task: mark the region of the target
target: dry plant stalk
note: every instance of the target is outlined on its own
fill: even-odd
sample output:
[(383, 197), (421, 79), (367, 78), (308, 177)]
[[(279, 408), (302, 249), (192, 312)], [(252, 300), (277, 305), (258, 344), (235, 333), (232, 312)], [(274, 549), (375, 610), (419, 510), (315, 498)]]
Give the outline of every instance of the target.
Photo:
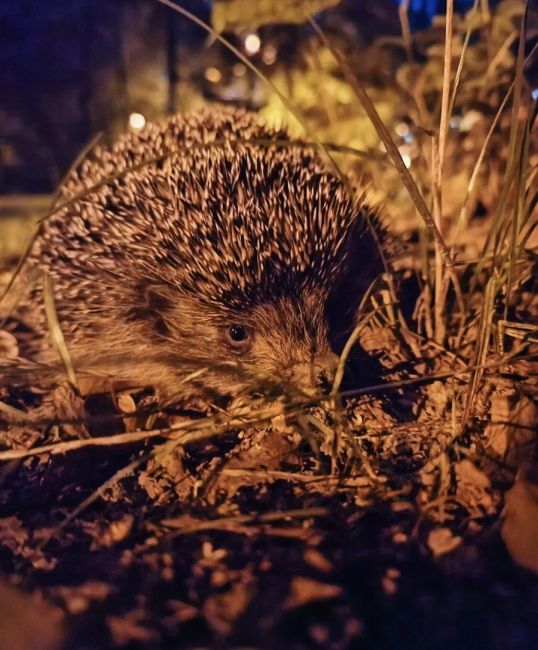
[[(443, 170), (449, 117), (453, 28), (453, 15), (454, 7), (453, 0), (447, 0), (445, 30), (444, 59), (440, 121), (437, 142), (432, 142), (433, 196), (433, 219), (442, 237), (442, 208)], [(446, 319), (445, 308), (449, 277), (447, 273), (448, 268), (443, 269), (443, 252), (437, 240), (435, 240), (435, 267), (434, 332), (434, 340), (438, 343), (442, 343), (446, 335)]]

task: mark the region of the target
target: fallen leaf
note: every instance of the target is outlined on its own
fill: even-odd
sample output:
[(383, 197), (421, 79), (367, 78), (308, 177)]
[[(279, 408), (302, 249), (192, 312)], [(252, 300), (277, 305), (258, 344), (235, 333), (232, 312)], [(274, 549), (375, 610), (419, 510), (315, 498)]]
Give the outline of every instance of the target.
[(474, 465), (470, 460), (465, 459), (456, 463), (455, 468), (458, 482), (472, 485), (478, 488), (490, 488), (491, 482), (488, 476)]
[(148, 643), (156, 642), (158, 638), (157, 632), (149, 628), (144, 625), (145, 614), (140, 608), (127, 613), (125, 616), (107, 616), (106, 621), (115, 644), (121, 646), (125, 646), (133, 642)]
[(486, 438), (488, 442), (488, 447), (504, 460), (508, 465), (517, 466), (532, 455), (532, 450), (536, 437), (536, 426), (538, 422), (538, 409), (534, 401), (526, 397), (521, 397), (511, 393), (503, 392), (499, 389), (491, 398), (491, 421), (486, 430)]
[(501, 531), (502, 538), (514, 562), (528, 569), (538, 572), (538, 484), (520, 478), (506, 494), (505, 501), (504, 519)]
[(104, 530), (100, 530), (94, 537), (91, 547), (92, 550), (104, 547), (112, 547), (117, 543), (124, 540), (128, 536), (132, 529), (134, 522), (134, 516), (128, 513), (119, 519), (110, 523)]
[(117, 401), (117, 405), (120, 411), (125, 414), (132, 414), (136, 412), (136, 404), (132, 396), (129, 393), (125, 392), (118, 395)]
[(63, 607), (71, 614), (79, 615), (88, 610), (93, 603), (102, 601), (109, 596), (112, 590), (111, 585), (104, 582), (90, 580), (80, 585), (72, 586), (60, 586), (54, 587), (49, 591), (54, 597), (63, 601)]
[(64, 646), (63, 641), (64, 632), (63, 625), (63, 614), (60, 609), (35, 597), (29, 595), (0, 579), (0, 648), (4, 650), (58, 650)]
[(309, 548), (304, 553), (304, 559), (307, 564), (319, 571), (324, 573), (328, 573), (332, 570), (333, 566), (331, 562), (321, 553), (317, 549)]
[(342, 593), (342, 588), (336, 585), (319, 582), (315, 580), (301, 576), (297, 576), (292, 579), (290, 587), (290, 591), (283, 605), (283, 609), (290, 609), (297, 608), (312, 602), (328, 600), (339, 597)]
[(203, 609), (203, 613), (209, 625), (218, 633), (226, 636), (232, 628), (234, 621), (245, 611), (252, 596), (252, 586), (240, 582), (236, 582), (227, 591), (209, 597), (204, 604)]
[(452, 551), (460, 545), (462, 541), (461, 537), (453, 535), (451, 530), (447, 528), (436, 528), (429, 533), (428, 540), (428, 545), (435, 557), (439, 557)]
[(10, 333), (4, 330), (0, 330), (0, 360), (5, 361), (12, 360), (16, 359), (19, 355), (19, 349), (17, 339)]

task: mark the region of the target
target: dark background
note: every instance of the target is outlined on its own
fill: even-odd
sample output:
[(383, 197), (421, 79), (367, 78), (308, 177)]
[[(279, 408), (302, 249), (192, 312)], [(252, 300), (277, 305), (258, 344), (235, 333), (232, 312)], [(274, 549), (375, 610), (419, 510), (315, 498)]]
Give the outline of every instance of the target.
[[(167, 113), (195, 108), (205, 100), (241, 104), (255, 109), (264, 103), (264, 91), (256, 77), (247, 71), (240, 80), (234, 76), (235, 57), (217, 43), (211, 44), (206, 33), (186, 19), (152, 0), (4, 0), (0, 5), (0, 193), (47, 193), (52, 191), (77, 155), (97, 132), (110, 139), (128, 127), (130, 113), (138, 112), (148, 119), (154, 119)], [(396, 0), (378, 0), (371, 2), (344, 0), (337, 9), (319, 16), (326, 29), (337, 28), (355, 41), (369, 41), (380, 35), (399, 35), (400, 29)], [(271, 46), (277, 54), (272, 66), (292, 66), (302, 35), (309, 34), (309, 26), (279, 26), (260, 29), (263, 47), (252, 60), (262, 68), (268, 68), (263, 59), (263, 48)], [(426, 27), (435, 12), (443, 11), (444, 3), (439, 0), (412, 0), (409, 7), (412, 27)], [(181, 5), (209, 23), (211, 10), (210, 0), (184, 0)], [(222, 71), (222, 80), (217, 84), (209, 82), (204, 75), (209, 66)], [(472, 0), (459, 0), (456, 8), (462, 11), (472, 5)], [(241, 36), (230, 35), (231, 40), (241, 47)]]

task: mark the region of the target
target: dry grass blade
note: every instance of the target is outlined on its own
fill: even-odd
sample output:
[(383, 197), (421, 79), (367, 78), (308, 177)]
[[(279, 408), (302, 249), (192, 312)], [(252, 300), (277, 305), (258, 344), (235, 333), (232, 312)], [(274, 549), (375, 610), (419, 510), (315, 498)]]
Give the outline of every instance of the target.
[(265, 423), (282, 414), (293, 415), (302, 408), (304, 404), (300, 403), (285, 405), (281, 403), (277, 403), (255, 412), (251, 407), (247, 407), (244, 413), (218, 415), (200, 420), (190, 420), (167, 427), (146, 431), (139, 431), (92, 438), (81, 440), (72, 440), (28, 449), (13, 449), (0, 452), (0, 461), (4, 461), (48, 454), (56, 455), (68, 453), (84, 447), (106, 446), (130, 444), (147, 439), (158, 437), (167, 437), (172, 439), (168, 443), (173, 448), (207, 439), (247, 425), (254, 426)]
[(71, 384), (78, 388), (78, 383), (69, 351), (67, 347), (59, 321), (55, 304), (53, 285), (51, 277), (47, 275), (43, 278), (45, 311), (50, 334), (54, 345), (63, 363), (68, 378)]
[(495, 297), (497, 289), (497, 281), (493, 275), (488, 281), (485, 292), (477, 339), (477, 345), (471, 378), (468, 389), (459, 430), (462, 434), (471, 413), (475, 396), (484, 372), (486, 365), (486, 361), (493, 324), (494, 308)]
[(511, 225), (511, 231), (507, 261), (508, 270), (505, 294), (504, 314), (503, 315), (504, 320), (508, 320), (508, 313), (514, 280), (515, 268), (518, 254), (523, 250), (518, 247), (519, 236), (524, 226), (525, 212), (525, 172), (528, 160), (529, 136), (529, 127), (527, 123), (523, 140), (520, 151), (518, 169), (515, 192), (516, 199), (514, 203), (513, 214)]
[(525, 342), (538, 343), (538, 325), (526, 323), (512, 322), (500, 319), (497, 324), (496, 339), (497, 348), (502, 356), (504, 353), (504, 339), (508, 336)]
[(512, 289), (519, 234), (523, 227), (524, 204), (525, 198), (525, 175), (528, 157), (529, 135), (529, 109), (525, 110), (522, 94), (523, 86), (524, 54), (528, 7), (527, 1), (524, 15), (522, 20), (519, 39), (514, 92), (514, 102), (512, 108), (512, 115), (509, 148), (509, 166), (512, 165), (514, 170), (514, 192), (515, 196), (514, 211), (511, 221), (509, 249), (507, 262), (508, 268), (505, 295), (504, 320), (508, 320), (508, 311)]
[(366, 326), (370, 320), (373, 314), (368, 314), (368, 316), (359, 323), (354, 329), (352, 333), (347, 340), (340, 356), (331, 391), (331, 395), (337, 396), (344, 376), (346, 362), (353, 347)]
[[(432, 137), (433, 220), (442, 236), (442, 206), (443, 172), (446, 143), (448, 128), (450, 104), (450, 91), (452, 56), (453, 20), (453, 0), (448, 0), (446, 10), (444, 56), (440, 119), (438, 138)], [(434, 323), (434, 339), (437, 343), (441, 343), (445, 340), (446, 330), (445, 305), (446, 293), (449, 284), (444, 282), (443, 253), (438, 241), (435, 240), (435, 274)]]
[(150, 439), (156, 437), (163, 437), (169, 435), (171, 429), (159, 429), (161, 430), (143, 431), (82, 439), (73, 440), (36, 447), (29, 449), (13, 449), (0, 451), (0, 462), (35, 457), (43, 455), (62, 455), (79, 450), (83, 448), (103, 446), (108, 447), (130, 444)]
[(439, 131), (439, 155), (436, 173), (437, 185), (442, 186), (442, 180), (448, 125), (450, 114), (450, 90), (452, 55), (453, 25), (454, 0), (447, 0), (446, 14), (443, 77), (440, 120)]
[(411, 29), (409, 19), (409, 8), (410, 0), (402, 0), (398, 10), (399, 19), (402, 33), (402, 38), (408, 62), (411, 62), (413, 58)]
[(341, 54), (331, 43), (314, 19), (310, 17), (310, 23), (334, 57), (355, 94), (366, 112), (384, 145), (406, 188), (417, 210), (421, 216), (427, 228), (432, 234), (439, 247), (445, 267), (450, 275), (457, 298), (459, 309), (463, 314), (463, 300), (458, 279), (454, 271), (452, 257), (414, 179), (408, 170), (396, 145), (369, 96), (355, 76), (349, 65)]
[(0, 412), (3, 413), (16, 422), (35, 423), (35, 418), (21, 410), (10, 405), (0, 401)]
[(464, 66), (465, 58), (473, 30), (474, 20), (477, 14), (479, 0), (475, 0), (472, 8), (468, 15), (468, 24), (455, 76), (448, 110), (448, 115), (452, 115), (454, 108), (457, 92), (459, 87)]
[(435, 224), (417, 185), (408, 170), (395, 143), (374, 106), (372, 101), (366, 92), (358, 82), (346, 61), (329, 40), (314, 19), (310, 18), (310, 22), (324, 43), (330, 50), (343, 72), (357, 97), (367, 113), (386, 149), (393, 163), (397, 169), (417, 209), (428, 227), (433, 233), (435, 238), (440, 240), (448, 258), (449, 253)]
[(162, 525), (175, 530), (164, 539), (168, 540), (177, 536), (203, 531), (214, 530), (227, 530), (231, 528), (236, 531), (239, 524), (269, 524), (285, 520), (296, 519), (302, 520), (319, 517), (329, 517), (331, 513), (328, 508), (318, 507), (271, 512), (267, 513), (250, 515), (240, 515), (229, 517), (224, 517), (208, 520), (191, 521), (188, 525), (182, 518), (174, 519), (166, 519), (161, 521)]

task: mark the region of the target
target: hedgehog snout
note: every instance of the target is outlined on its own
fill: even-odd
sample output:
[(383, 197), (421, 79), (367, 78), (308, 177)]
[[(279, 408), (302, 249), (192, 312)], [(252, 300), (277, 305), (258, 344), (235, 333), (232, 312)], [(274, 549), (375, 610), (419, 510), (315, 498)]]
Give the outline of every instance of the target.
[(306, 292), (298, 296), (284, 296), (257, 306), (250, 314), (249, 319), (253, 334), (252, 347), (246, 360), (260, 372), (279, 378), (282, 383), (315, 392), (328, 389), (332, 383), (338, 363), (338, 357), (331, 348), (328, 338), (327, 324), (323, 312), (323, 296)]
[(338, 363), (338, 356), (331, 352), (327, 352), (323, 356), (319, 356), (308, 361), (298, 362), (291, 366), (288, 371), (286, 379), (292, 384), (306, 392), (329, 392), (332, 386)]

